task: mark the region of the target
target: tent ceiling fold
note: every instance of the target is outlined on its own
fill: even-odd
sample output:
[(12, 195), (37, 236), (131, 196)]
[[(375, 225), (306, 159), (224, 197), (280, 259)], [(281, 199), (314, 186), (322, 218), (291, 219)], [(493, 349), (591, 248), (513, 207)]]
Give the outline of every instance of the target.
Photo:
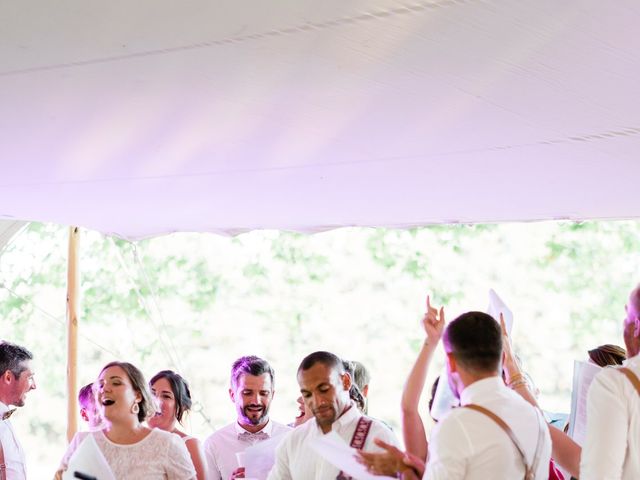
[(636, 1), (474, 0), (312, 2), (308, 0), (260, 2), (140, 0), (99, 5), (76, 0), (57, 2), (0, 2), (0, 218), (47, 221), (82, 226), (132, 239), (179, 231), (208, 231), (231, 234), (253, 229), (276, 228), (310, 232), (350, 225), (403, 227), (433, 223), (640, 217), (639, 173), (640, 129), (640, 53), (637, 30), (640, 8)]

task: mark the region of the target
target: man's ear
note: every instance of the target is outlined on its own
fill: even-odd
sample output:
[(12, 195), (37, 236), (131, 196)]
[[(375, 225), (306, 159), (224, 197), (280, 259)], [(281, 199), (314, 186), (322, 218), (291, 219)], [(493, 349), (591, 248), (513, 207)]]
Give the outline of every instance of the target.
[(230, 398), (233, 403), (235, 403), (235, 393), (233, 389), (232, 388), (228, 388), (230, 389), (228, 390)]
[(446, 352), (446, 360), (449, 367), (449, 371), (453, 373), (453, 372), (457, 372), (457, 366), (455, 356), (451, 353)]
[(86, 413), (86, 409), (85, 408), (81, 408), (80, 411), (81, 417), (83, 420), (88, 422), (89, 420), (89, 419)]
[(634, 320), (634, 331), (633, 331), (635, 339), (640, 337), (640, 317), (636, 316), (636, 317)]
[(345, 391), (349, 391), (352, 384), (352, 381), (351, 376), (348, 372), (344, 372), (341, 376), (342, 384), (343, 384), (343, 388)]
[(0, 378), (1, 381), (7, 384), (9, 384), (13, 382), (14, 376), (12, 372), (8, 369), (2, 374), (2, 375)]
[(366, 397), (368, 396), (368, 392), (369, 386), (368, 384), (364, 386), (363, 389), (362, 393), (364, 397)]

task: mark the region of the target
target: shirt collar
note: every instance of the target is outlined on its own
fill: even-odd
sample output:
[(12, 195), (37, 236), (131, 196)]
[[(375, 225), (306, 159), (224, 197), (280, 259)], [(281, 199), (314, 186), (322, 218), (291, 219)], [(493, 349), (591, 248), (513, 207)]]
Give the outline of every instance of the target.
[(0, 401), (0, 417), (5, 413), (10, 410), (9, 406)]
[[(332, 431), (336, 430), (339, 431), (343, 427), (361, 416), (361, 414), (354, 402), (350, 402), (349, 407), (345, 412), (344, 410), (342, 414), (332, 425)], [(317, 423), (317, 420), (314, 419), (317, 431), (323, 434), (323, 433), (320, 427)]]
[(466, 387), (461, 393), (460, 400), (461, 405), (466, 405), (471, 403), (475, 403), (478, 399), (482, 399), (495, 394), (499, 389), (507, 388), (504, 383), (501, 377), (497, 376), (493, 376), (480, 380), (476, 381)]
[[(266, 433), (270, 438), (272, 433), (273, 428), (273, 424), (270, 419), (269, 419), (266, 425), (260, 430), (258, 432), (262, 432)], [(236, 433), (240, 433), (247, 432), (236, 420), (235, 425), (235, 427)]]

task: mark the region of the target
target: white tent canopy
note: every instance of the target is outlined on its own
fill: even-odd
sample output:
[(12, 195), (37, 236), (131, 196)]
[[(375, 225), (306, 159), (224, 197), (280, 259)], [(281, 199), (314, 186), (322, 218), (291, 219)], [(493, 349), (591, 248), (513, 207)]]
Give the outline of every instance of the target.
[(176, 231), (212, 231), (232, 234), (261, 227), (313, 231), (345, 225), (404, 226), (449, 222), (640, 217), (639, 161), (640, 141), (640, 52), (638, 48), (640, 9), (636, 1), (554, 0), (308, 1), (190, 1), (144, 0), (98, 4), (75, 0), (56, 2), (0, 2), (0, 218), (47, 221), (87, 227), (132, 239)]

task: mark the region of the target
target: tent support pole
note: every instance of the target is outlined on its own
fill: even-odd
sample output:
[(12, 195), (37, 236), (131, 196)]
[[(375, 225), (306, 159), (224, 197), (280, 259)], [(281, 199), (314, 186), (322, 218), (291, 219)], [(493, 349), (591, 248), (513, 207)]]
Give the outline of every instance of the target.
[(67, 285), (67, 364), (67, 438), (70, 442), (77, 430), (78, 424), (77, 380), (78, 326), (79, 284), (79, 265), (78, 261), (79, 247), (79, 231), (78, 227), (70, 227), (69, 234)]

